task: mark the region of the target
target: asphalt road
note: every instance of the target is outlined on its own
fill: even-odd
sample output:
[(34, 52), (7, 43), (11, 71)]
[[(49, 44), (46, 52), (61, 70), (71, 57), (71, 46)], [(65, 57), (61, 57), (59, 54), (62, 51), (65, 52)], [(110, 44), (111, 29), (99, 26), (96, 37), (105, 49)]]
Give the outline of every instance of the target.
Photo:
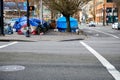
[(49, 41), (29, 42), (0, 42), (0, 80), (120, 80), (120, 48), (120, 31), (111, 29), (112, 28), (98, 27), (86, 27), (82, 28), (87, 36), (85, 40), (67, 41), (60, 41), (62, 42), (56, 41)]

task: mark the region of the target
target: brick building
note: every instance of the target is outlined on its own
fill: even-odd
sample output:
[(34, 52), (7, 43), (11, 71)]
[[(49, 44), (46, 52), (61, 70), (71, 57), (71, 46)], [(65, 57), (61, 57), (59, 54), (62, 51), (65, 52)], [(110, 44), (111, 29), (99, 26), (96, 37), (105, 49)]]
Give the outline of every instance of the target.
[(22, 16), (26, 14), (27, 7), (26, 2), (26, 0), (4, 0), (4, 17), (7, 18), (13, 18)]
[(95, 6), (94, 5), (95, 15), (96, 13), (95, 20), (96, 22), (101, 23), (99, 22), (107, 24), (117, 22), (118, 20), (118, 11), (115, 5), (112, 0), (95, 0), (93, 1)]

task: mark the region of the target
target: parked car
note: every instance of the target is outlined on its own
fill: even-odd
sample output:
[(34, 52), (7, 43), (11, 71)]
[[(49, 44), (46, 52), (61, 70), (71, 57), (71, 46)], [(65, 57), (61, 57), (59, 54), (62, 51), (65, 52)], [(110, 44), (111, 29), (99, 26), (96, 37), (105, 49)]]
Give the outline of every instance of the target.
[(120, 22), (116, 22), (112, 24), (112, 29), (118, 29), (119, 31), (120, 27)]
[(96, 27), (96, 23), (94, 21), (90, 21), (88, 25), (90, 26), (88, 27)]

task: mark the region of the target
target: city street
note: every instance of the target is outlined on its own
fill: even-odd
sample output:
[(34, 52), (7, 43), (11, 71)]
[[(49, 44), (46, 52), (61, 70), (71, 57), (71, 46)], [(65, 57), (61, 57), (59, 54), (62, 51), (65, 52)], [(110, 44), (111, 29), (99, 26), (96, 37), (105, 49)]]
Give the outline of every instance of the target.
[(41, 40), (43, 41), (24, 42), (16, 41), (4, 42), (0, 41), (0, 80), (120, 80), (120, 30), (115, 30), (110, 27), (106, 26), (101, 26), (101, 25), (94, 27), (88, 27), (88, 25), (80, 25), (80, 29), (84, 31), (85, 36), (86, 36), (84, 40), (75, 40), (57, 41), (53, 39), (52, 41), (47, 41)]

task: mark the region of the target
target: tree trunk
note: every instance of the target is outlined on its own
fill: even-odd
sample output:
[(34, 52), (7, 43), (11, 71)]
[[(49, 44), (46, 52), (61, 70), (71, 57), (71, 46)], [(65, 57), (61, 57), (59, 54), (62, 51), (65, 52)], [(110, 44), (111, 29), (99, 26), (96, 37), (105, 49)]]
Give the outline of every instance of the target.
[(52, 21), (54, 18), (54, 14), (52, 10), (51, 11), (51, 17)]
[(67, 32), (71, 32), (70, 21), (70, 16), (64, 16), (66, 17), (67, 27)]

